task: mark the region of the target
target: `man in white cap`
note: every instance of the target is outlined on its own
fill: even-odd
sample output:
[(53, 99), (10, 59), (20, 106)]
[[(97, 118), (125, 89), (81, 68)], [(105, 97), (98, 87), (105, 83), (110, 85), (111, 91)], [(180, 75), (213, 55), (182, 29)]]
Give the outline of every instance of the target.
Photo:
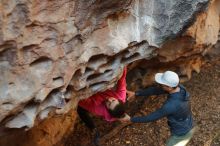
[(146, 89), (139, 91), (134, 92), (135, 96), (147, 96), (164, 94), (168, 94), (168, 98), (167, 99), (161, 108), (156, 110), (156, 111), (146, 116), (139, 117), (135, 117), (131, 118), (128, 114), (126, 117), (121, 119), (122, 122), (126, 122), (130, 121), (136, 123), (143, 123), (155, 121), (161, 118), (166, 117), (167, 117), (168, 121), (168, 124), (170, 128), (171, 134), (170, 138), (166, 141), (166, 146), (184, 146), (189, 142), (192, 137), (195, 130), (191, 111), (189, 100), (189, 94), (182, 85), (179, 84), (179, 79), (178, 75), (174, 72), (170, 71), (167, 71), (163, 73), (157, 73), (155, 76), (155, 81), (162, 87), (150, 87)]

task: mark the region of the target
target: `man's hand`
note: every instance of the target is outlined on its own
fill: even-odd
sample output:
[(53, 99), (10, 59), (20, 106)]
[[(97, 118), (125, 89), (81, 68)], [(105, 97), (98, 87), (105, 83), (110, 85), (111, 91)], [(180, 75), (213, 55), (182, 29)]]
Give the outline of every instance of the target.
[(130, 116), (127, 114), (126, 113), (124, 117), (119, 119), (119, 121), (124, 122), (130, 122)]
[(127, 101), (131, 101), (134, 100), (135, 96), (135, 92), (127, 90), (126, 91), (127, 97)]

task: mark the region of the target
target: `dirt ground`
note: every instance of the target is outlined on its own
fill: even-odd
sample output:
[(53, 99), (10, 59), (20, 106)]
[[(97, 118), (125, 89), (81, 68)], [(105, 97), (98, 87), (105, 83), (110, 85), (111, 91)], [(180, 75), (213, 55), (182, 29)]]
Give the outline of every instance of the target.
[[(198, 127), (199, 127), (193, 138), (187, 146), (220, 146), (220, 57), (216, 60), (206, 64), (203, 68), (200, 74), (193, 73), (192, 79), (184, 84), (184, 85), (191, 95), (191, 102), (193, 115)], [(166, 141), (169, 136), (169, 131), (165, 117), (164, 118), (155, 122), (140, 124), (132, 124), (122, 129), (109, 140), (101, 146), (164, 146)], [(154, 96), (146, 98), (142, 97), (138, 97), (138, 99), (133, 102), (128, 104), (129, 114), (132, 115), (145, 115), (155, 110), (162, 105), (162, 103), (166, 100), (165, 96)], [(75, 130), (65, 141), (65, 146), (92, 146), (91, 141), (91, 134), (82, 122), (78, 119), (77, 125), (75, 123)], [(106, 134), (111, 130), (121, 124), (117, 122), (110, 124), (100, 119), (95, 118), (95, 122), (98, 128), (101, 132), (102, 136)]]

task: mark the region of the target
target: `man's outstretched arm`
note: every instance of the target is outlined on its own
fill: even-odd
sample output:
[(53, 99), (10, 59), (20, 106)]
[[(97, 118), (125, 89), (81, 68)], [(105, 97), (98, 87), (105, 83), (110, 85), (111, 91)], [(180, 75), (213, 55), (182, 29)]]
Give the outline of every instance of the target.
[(136, 91), (135, 94), (135, 96), (146, 96), (157, 95), (166, 94), (166, 93), (162, 88), (153, 86), (151, 87), (149, 87), (145, 89)]
[(134, 117), (129, 120), (132, 122), (139, 123), (143, 123), (155, 121), (162, 118), (167, 116), (173, 113), (174, 111), (175, 113), (175, 106), (174, 106), (167, 104), (165, 105), (164, 105), (160, 108), (153, 112), (148, 115), (140, 117)]
[(139, 117), (134, 117), (130, 119), (131, 122), (138, 123), (143, 123), (155, 121), (166, 116), (167, 114), (167, 113), (160, 109), (158, 109), (158, 110), (148, 115)]
[(120, 119), (118, 119), (122, 122), (128, 122), (141, 123), (145, 123), (155, 121), (161, 118), (168, 116), (168, 115), (173, 113), (174, 111), (175, 110), (171, 107), (169, 108), (168, 106), (164, 106), (162, 107), (154, 112), (153, 112), (150, 114), (145, 116), (135, 117), (131, 118), (130, 116), (126, 114), (126, 116)]

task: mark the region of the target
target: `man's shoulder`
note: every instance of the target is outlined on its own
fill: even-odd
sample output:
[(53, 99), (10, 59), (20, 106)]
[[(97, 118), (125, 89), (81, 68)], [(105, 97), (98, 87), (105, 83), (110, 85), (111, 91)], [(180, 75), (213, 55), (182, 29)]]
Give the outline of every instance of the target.
[(170, 99), (166, 101), (164, 105), (164, 108), (167, 109), (172, 110), (176, 110), (180, 104), (180, 102), (178, 100)]

